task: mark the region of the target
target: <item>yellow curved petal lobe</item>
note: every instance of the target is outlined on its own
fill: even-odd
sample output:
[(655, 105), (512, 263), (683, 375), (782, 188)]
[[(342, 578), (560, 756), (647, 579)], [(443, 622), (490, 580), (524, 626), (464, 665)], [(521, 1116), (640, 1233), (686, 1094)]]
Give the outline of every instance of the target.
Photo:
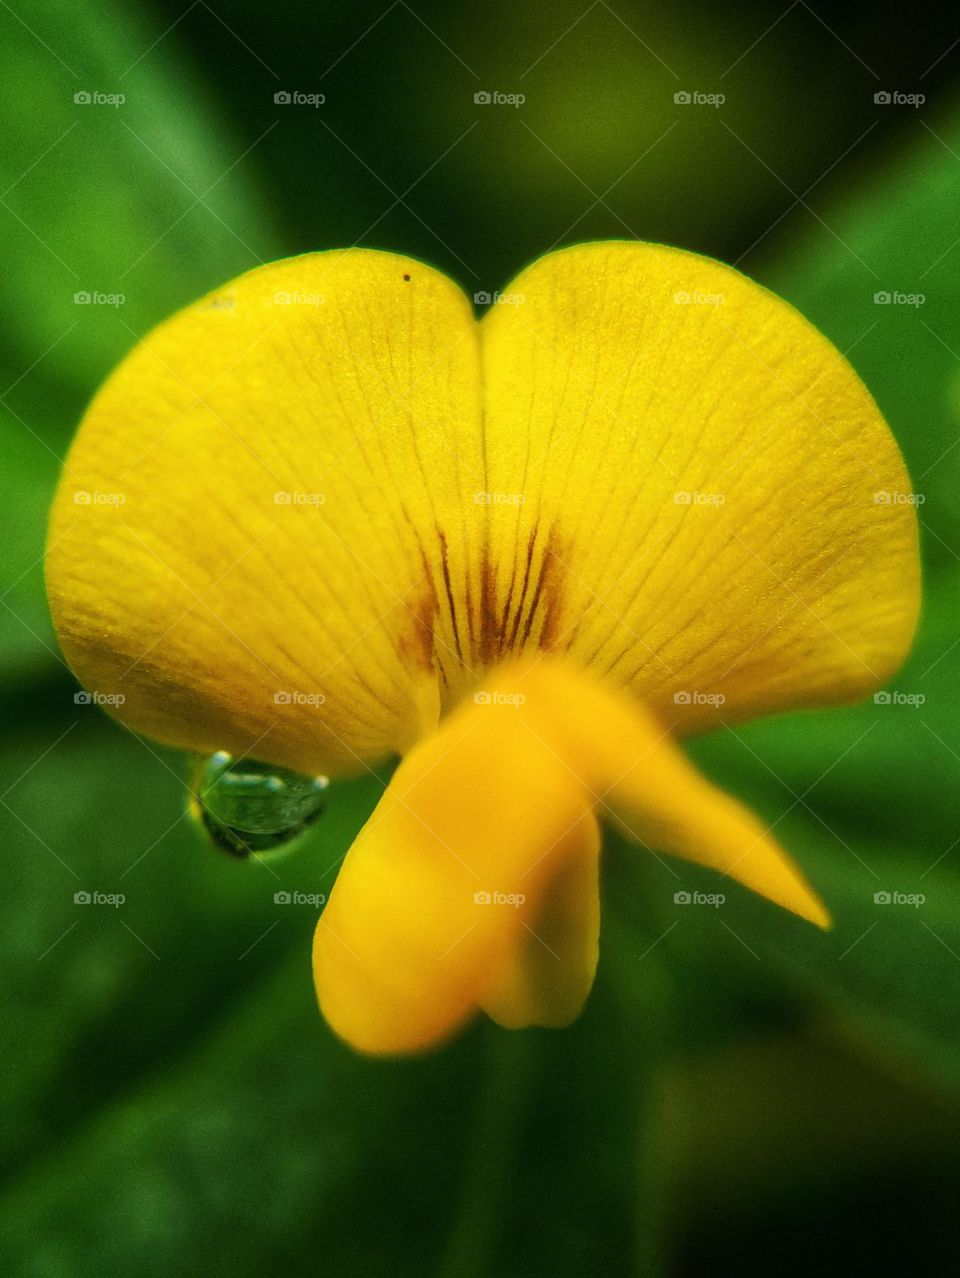
[[(572, 780), (547, 743), (538, 742), (513, 704), (469, 701), (405, 758), (343, 864), (314, 936), (314, 972), (321, 1012), (336, 1032), (357, 1048), (371, 1052), (414, 1052), (444, 1039), (485, 1002), (504, 1020), (535, 1020), (535, 965), (524, 957), (525, 941), (550, 944), (546, 936), (537, 939), (538, 917), (559, 874), (576, 897), (567, 908), (577, 930), (598, 911), (595, 861), (600, 841), (589, 795)], [(596, 958), (596, 940), (583, 942), (582, 931), (558, 956), (547, 983), (545, 1021), (554, 1024), (559, 1003), (570, 1020), (591, 986)], [(573, 868), (580, 859), (589, 864), (582, 874)], [(523, 963), (523, 974), (512, 972), (516, 960)]]
[(713, 867), (822, 927), (830, 922), (819, 899), (755, 816), (696, 773), (654, 715), (561, 661), (549, 658), (501, 669), (402, 762), (376, 810), (348, 854), (315, 933), (314, 971), (320, 1008), (335, 1031), (361, 1051), (415, 1052), (443, 1040), (480, 1007), (507, 1026), (566, 1024), (576, 1016), (593, 982), (599, 927), (597, 811), (615, 814), (631, 834), (654, 847)]
[(120, 366), (93, 402), (67, 460), (51, 524), (47, 563), (50, 603), (66, 656), (87, 687), (124, 696), (116, 712), (125, 722), (162, 741), (203, 751), (223, 748), (307, 771), (354, 772), (366, 761), (404, 749), (438, 719), (440, 665), (459, 663), (457, 648), (480, 507), (463, 498), (483, 485), (478, 353), (472, 307), (454, 284), (424, 264), (390, 254), (353, 250), (310, 255), (257, 269), (159, 326)]
[(487, 987), (478, 1004), (487, 1015), (506, 1028), (516, 1029), (537, 1025), (556, 1028), (566, 1026), (578, 1017), (592, 986), (599, 953), (600, 917), (599, 871), (600, 831), (595, 814), (588, 813), (570, 830), (552, 854), (560, 864), (538, 909), (532, 927), (527, 927), (498, 981)]
[(881, 685), (905, 657), (920, 604), (917, 522), (899, 449), (868, 392), (837, 349), (792, 308), (727, 265), (663, 246), (619, 242), (578, 245), (538, 260), (504, 290), (515, 303), (493, 306), (482, 322), (487, 454), (491, 489), (524, 494), (522, 503), (492, 510), (491, 559), (499, 565), (494, 601), (510, 636), (567, 653), (581, 668), (596, 671), (687, 731), (785, 708), (852, 700)]
[(690, 253), (642, 243), (605, 243), (565, 249), (530, 266), (477, 326), (467, 298), (437, 271), (409, 259), (362, 249), (313, 254), (256, 269), (159, 326), (121, 365), (91, 405), (69, 457), (52, 516), (47, 565), (51, 609), (67, 657), (87, 687), (124, 697), (114, 711), (130, 726), (179, 747), (242, 752), (306, 771), (349, 772), (419, 741), (486, 671), (513, 655), (549, 650), (601, 675), (684, 732), (781, 708), (853, 699), (885, 681), (907, 650), (919, 602), (916, 519), (900, 454), (872, 399), (844, 359), (796, 311), (729, 268)]

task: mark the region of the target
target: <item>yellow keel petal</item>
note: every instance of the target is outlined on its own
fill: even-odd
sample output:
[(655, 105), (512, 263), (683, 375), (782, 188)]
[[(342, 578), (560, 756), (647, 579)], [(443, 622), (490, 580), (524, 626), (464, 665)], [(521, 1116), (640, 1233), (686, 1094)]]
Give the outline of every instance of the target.
[(565, 759), (576, 776), (629, 835), (651, 847), (720, 871), (761, 895), (822, 927), (830, 927), (829, 914), (794, 864), (756, 815), (701, 775), (672, 739), (671, 729), (640, 704), (630, 701), (586, 674), (572, 676), (568, 668), (553, 661), (542, 661), (509, 676), (511, 685), (539, 707), (537, 727)]
[[(403, 1052), (425, 1048), (449, 1035), (493, 991), (499, 991), (529, 928), (536, 931), (541, 907), (556, 876), (573, 857), (590, 853), (591, 797), (569, 775), (550, 747), (531, 737), (514, 705), (468, 702), (405, 759), (345, 861), (315, 935), (314, 970), (320, 1007), (334, 1030), (356, 1047), (369, 1052)], [(570, 962), (571, 979), (584, 996), (583, 966)]]
[(600, 830), (595, 816), (590, 812), (569, 833), (559, 851), (564, 864), (551, 883), (547, 897), (533, 923), (528, 925), (513, 961), (507, 965), (498, 983), (481, 998), (480, 1007), (504, 1028), (517, 1029), (535, 1025), (559, 1028), (576, 1020), (592, 988), (599, 954), (600, 915), (599, 874)]
[(369, 1052), (414, 1052), (443, 1040), (480, 1007), (506, 1026), (566, 1024), (578, 1014), (593, 981), (599, 928), (597, 808), (615, 815), (633, 836), (659, 849), (716, 868), (786, 908), (824, 927), (830, 921), (816, 894), (756, 817), (697, 773), (652, 713), (555, 658), (504, 667), (406, 758), (346, 859), (314, 938), (314, 972), (320, 1007), (335, 1031), (356, 1047)]

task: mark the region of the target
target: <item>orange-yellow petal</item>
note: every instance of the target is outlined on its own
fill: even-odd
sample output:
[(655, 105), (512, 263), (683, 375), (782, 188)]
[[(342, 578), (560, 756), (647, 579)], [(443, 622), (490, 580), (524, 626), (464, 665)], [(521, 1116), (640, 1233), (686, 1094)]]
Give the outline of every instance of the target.
[(630, 837), (650, 847), (716, 869), (777, 904), (822, 927), (830, 927), (830, 917), (822, 903), (793, 862), (754, 813), (703, 777), (672, 739), (676, 721), (662, 722), (646, 706), (633, 702), (586, 675), (571, 676), (567, 668), (544, 660), (510, 678), (538, 710), (535, 730), (543, 734), (605, 810)]
[[(315, 934), (314, 970), (320, 1007), (332, 1027), (357, 1048), (375, 1053), (420, 1050), (448, 1036), (489, 996), (492, 1005), (505, 998), (505, 980), (558, 875), (576, 858), (596, 858), (597, 834), (589, 794), (574, 782), (549, 745), (536, 741), (513, 705), (468, 702), (407, 756), (345, 860)], [(568, 977), (584, 997), (583, 946), (573, 946), (554, 981)], [(596, 892), (595, 880), (579, 887)]]
[(499, 981), (487, 988), (480, 1001), (480, 1008), (503, 1027), (515, 1029), (533, 1025), (557, 1027), (568, 1025), (578, 1016), (592, 987), (599, 955), (600, 917), (599, 864), (601, 833), (595, 814), (587, 812), (552, 853), (561, 865), (549, 883), (539, 909), (535, 909), (511, 961), (504, 966)]
[(404, 760), (344, 863), (315, 935), (314, 972), (320, 1006), (334, 1030), (356, 1047), (369, 1052), (420, 1051), (445, 1038), (480, 1008), (507, 1026), (565, 1024), (577, 1014), (593, 982), (599, 928), (596, 811), (615, 816), (630, 833), (651, 847), (711, 866), (822, 927), (830, 921), (817, 895), (756, 817), (697, 773), (672, 741), (668, 728), (647, 710), (560, 660), (547, 658), (503, 667)]

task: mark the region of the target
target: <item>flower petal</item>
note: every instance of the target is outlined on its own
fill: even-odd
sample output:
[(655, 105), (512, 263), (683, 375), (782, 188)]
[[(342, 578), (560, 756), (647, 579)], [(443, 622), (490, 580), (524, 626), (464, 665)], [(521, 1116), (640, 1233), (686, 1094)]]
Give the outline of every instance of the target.
[(566, 651), (583, 668), (594, 669), (688, 731), (779, 709), (851, 700), (880, 685), (904, 658), (914, 629), (919, 597), (917, 522), (908, 479), (897, 446), (867, 391), (841, 355), (791, 307), (730, 268), (697, 255), (656, 245), (617, 242), (576, 246), (542, 258), (519, 276), (482, 321), (489, 489), (519, 498), (491, 509), (491, 562), (499, 567), (490, 595), (505, 641)]
[[(530, 733), (515, 705), (466, 702), (401, 763), (381, 801), (345, 859), (314, 936), (314, 973), (321, 1010), (334, 1030), (357, 1048), (371, 1052), (414, 1052), (444, 1039), (487, 1000), (508, 1016), (535, 1017), (534, 995), (506, 992), (518, 962), (533, 971), (522, 949), (529, 930), (538, 931), (538, 919), (555, 879), (575, 862), (596, 863), (598, 835), (590, 797), (548, 745)], [(573, 995), (542, 999), (551, 1024), (559, 1001), (574, 1015), (592, 980), (595, 952), (577, 918), (577, 937), (556, 960), (568, 964)], [(596, 883), (570, 869), (566, 885), (587, 908), (586, 930), (597, 913)]]
[(348, 772), (417, 741), (483, 670), (518, 652), (553, 649), (602, 674), (665, 717), (677, 702), (680, 731), (781, 708), (852, 699), (882, 682), (905, 654), (919, 598), (916, 521), (899, 452), (868, 394), (839, 354), (789, 307), (723, 265), (656, 245), (615, 243), (566, 249), (531, 266), (482, 323), (482, 352), (467, 298), (434, 270), (407, 259), (360, 249), (311, 255), (257, 269), (160, 326), (121, 366), (94, 401), (72, 449), (53, 514), (48, 552), (50, 606), (68, 658), (88, 687), (111, 696), (123, 721), (164, 741), (200, 750), (229, 749), (308, 771)]
[(479, 1001), (480, 1008), (505, 1028), (516, 1029), (531, 1026), (564, 1027), (577, 1018), (592, 988), (599, 955), (600, 913), (599, 875), (600, 829), (594, 813), (587, 813), (567, 835), (557, 851), (563, 860), (531, 925), (527, 926), (512, 961), (505, 966), (498, 984), (487, 989)]
[(831, 926), (830, 917), (816, 893), (757, 816), (701, 775), (671, 738), (676, 722), (663, 723), (645, 706), (633, 702), (588, 675), (574, 673), (560, 662), (543, 660), (511, 676), (511, 685), (537, 707), (535, 729), (566, 761), (570, 770), (630, 837), (650, 847), (714, 869), (822, 928)]
[(404, 748), (438, 718), (438, 665), (455, 664), (465, 618), (463, 594), (482, 510), (463, 496), (483, 487), (478, 350), (472, 307), (455, 285), (428, 266), (393, 254), (352, 250), (309, 255), (259, 268), (182, 312), (150, 334), (120, 366), (93, 402), (72, 448), (53, 513), (47, 567), (52, 611), (67, 657), (87, 687), (126, 698), (116, 712), (129, 724), (163, 741), (195, 749), (245, 751), (301, 770), (355, 771), (363, 760)]
[(816, 895), (756, 817), (699, 775), (651, 713), (557, 658), (546, 658), (502, 667), (401, 764), (379, 805), (347, 856), (315, 934), (314, 971), (320, 1007), (335, 1031), (362, 1051), (399, 1052), (420, 1050), (444, 1039), (479, 1007), (507, 1026), (565, 1024), (577, 1014), (593, 982), (599, 922), (595, 807), (602, 806), (644, 843), (720, 870), (788, 909), (825, 927), (830, 919)]

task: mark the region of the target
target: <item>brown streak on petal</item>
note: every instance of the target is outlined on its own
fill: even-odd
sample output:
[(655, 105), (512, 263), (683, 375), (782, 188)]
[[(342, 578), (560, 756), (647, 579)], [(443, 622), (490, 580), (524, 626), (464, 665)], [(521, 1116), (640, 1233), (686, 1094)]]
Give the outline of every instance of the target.
[(440, 527), (436, 529), (441, 548), (442, 577), (449, 607), (456, 653), (462, 664), (465, 660), (461, 644), (457, 620), (454, 596), (450, 577), (446, 536)]
[(543, 618), (538, 646), (548, 651), (555, 645), (559, 629), (562, 599), (561, 588), (563, 558), (560, 552), (561, 542), (555, 526), (549, 534), (541, 563), (521, 641), (520, 648), (525, 647), (530, 639), (535, 618), (542, 605)]
[(483, 665), (492, 666), (499, 658), (504, 648), (502, 634), (498, 623), (496, 604), (496, 584), (497, 574), (496, 565), (485, 556), (481, 570), (480, 625), (480, 660)]
[[(515, 645), (525, 602), (530, 578), (533, 558), (539, 526), (539, 518), (535, 523), (528, 540), (523, 581), (520, 598), (513, 620), (513, 625), (508, 644), (511, 649)], [(506, 630), (507, 612), (505, 609), (504, 620), (504, 633)]]
[(405, 624), (401, 629), (397, 643), (398, 658), (405, 664), (410, 662), (432, 673), (435, 669), (435, 636), (436, 622), (439, 611), (439, 602), (430, 562), (416, 528), (405, 508), (404, 513), (418, 547), (423, 573), (421, 580), (410, 594), (401, 604), (406, 613)]
[(403, 605), (407, 615), (407, 623), (399, 634), (397, 642), (398, 657), (404, 665), (414, 665), (431, 672), (435, 671), (434, 654), (434, 634), (439, 605), (432, 581), (428, 581), (424, 590), (412, 599), (405, 600)]
[[(508, 654), (521, 652), (532, 644), (546, 651), (555, 649), (562, 637), (564, 555), (560, 535), (554, 526), (543, 544), (536, 525), (527, 535), (522, 578), (514, 577), (519, 583), (519, 597), (512, 606), (513, 582), (505, 605), (498, 603), (498, 566), (487, 552), (483, 554), (477, 574), (461, 584), (454, 581), (449, 567), (446, 536), (440, 528), (435, 529), (441, 552), (439, 564), (429, 560), (421, 540), (414, 530), (423, 570), (422, 582), (403, 605), (410, 619), (403, 628), (397, 646), (399, 659), (437, 674), (448, 688), (456, 685), (455, 670), (446, 668), (442, 643), (438, 649), (438, 623), (441, 612), (450, 618), (455, 654), (461, 668), (493, 668)], [(464, 593), (460, 602), (461, 620), (465, 619), (466, 634), (462, 640), (456, 602), (459, 588)]]

